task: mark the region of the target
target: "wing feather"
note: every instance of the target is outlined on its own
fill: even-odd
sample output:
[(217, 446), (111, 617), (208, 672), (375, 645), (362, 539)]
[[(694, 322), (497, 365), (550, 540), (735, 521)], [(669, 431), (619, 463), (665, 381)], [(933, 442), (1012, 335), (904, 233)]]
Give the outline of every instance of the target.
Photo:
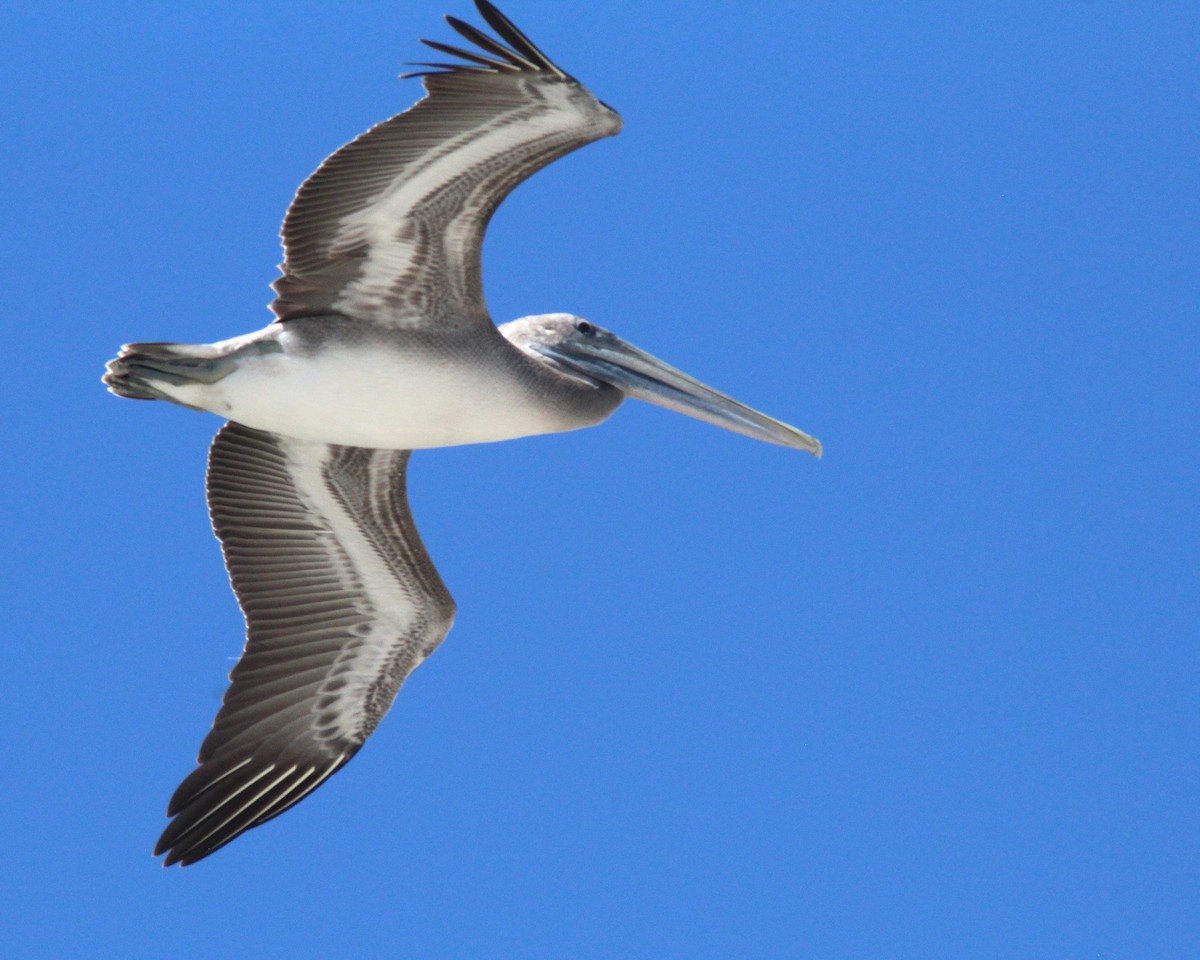
[(272, 307), (280, 321), (331, 313), (406, 329), (433, 325), (443, 329), (489, 323), (481, 280), (481, 250), (486, 227), (497, 206), (517, 185), (559, 157), (620, 130), (621, 118), (557, 65), (486, 0), (477, 0), (478, 8), (505, 43), (458, 19), (448, 18), (451, 26), (482, 52), (426, 40), (432, 48), (464, 59), (465, 64), (431, 65), (422, 73), (427, 96), (408, 110), (376, 126), (331, 155), (301, 187), (286, 216), (282, 232), (285, 256)]
[(193, 863), (298, 802), (353, 757), (389, 708), (406, 676), (441, 642), (453, 621), (454, 605), (422, 545), (407, 505), (405, 486), (408, 452), (305, 444), (229, 422), (218, 434), (209, 457), (208, 491), (214, 529), (221, 540), (232, 583), (247, 619), (247, 643), (218, 716), (200, 751), (199, 765), (179, 786), (167, 810), (172, 819), (155, 849), (167, 865)]
[(564, 78), (568, 76), (543, 53), (513, 22), (488, 0), (476, 0), (477, 8), (489, 25), (513, 48), (541, 69), (554, 72)]
[(485, 33), (472, 25), (453, 16), (447, 16), (446, 20), (449, 25), (468, 41), (475, 44), (484, 50), (506, 60), (513, 66), (520, 70), (536, 71), (540, 68), (535, 60), (527, 59), (516, 51), (508, 48)]

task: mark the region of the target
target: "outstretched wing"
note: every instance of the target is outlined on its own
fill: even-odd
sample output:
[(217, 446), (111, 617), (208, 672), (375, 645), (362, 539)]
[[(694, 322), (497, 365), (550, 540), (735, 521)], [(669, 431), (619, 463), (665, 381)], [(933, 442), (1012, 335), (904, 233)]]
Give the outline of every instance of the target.
[(391, 705), (403, 681), (445, 638), (454, 617), (454, 604), (424, 548), (407, 506), (405, 476), (409, 452), (304, 443), (230, 422), (217, 435), (210, 454), (207, 485), (211, 515), (247, 625), (247, 644), (212, 730), (201, 746), (198, 768), (183, 781), (168, 805), (172, 819), (154, 853), (168, 853), (164, 865), (193, 863), (303, 799), (355, 755)]
[(505, 43), (451, 16), (447, 22), (479, 49), (471, 51), (428, 40), (424, 43), (467, 62), (460, 64), (420, 64), (427, 96), (412, 108), (372, 128), (330, 156), (299, 189), (282, 226), (285, 258), (272, 307), (280, 321), (332, 312), (397, 327), (416, 328), (431, 324), (443, 328), (489, 322), (481, 281), (481, 248), (487, 224), (500, 202), (520, 183), (561, 156), (621, 129), (621, 118), (542, 53), (487, 0), (475, 0), (482, 15)]

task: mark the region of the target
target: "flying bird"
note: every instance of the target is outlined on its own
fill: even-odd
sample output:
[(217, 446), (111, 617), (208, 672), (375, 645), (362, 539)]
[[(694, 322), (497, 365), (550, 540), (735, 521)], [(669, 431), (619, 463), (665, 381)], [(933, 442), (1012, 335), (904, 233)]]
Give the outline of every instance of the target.
[(407, 111), (378, 124), (327, 158), (299, 189), (282, 225), (285, 260), (273, 285), (275, 321), (262, 330), (212, 344), (128, 343), (108, 365), (104, 383), (119, 397), (167, 401), (226, 418), (210, 449), (207, 477), (209, 510), (247, 626), (247, 642), (194, 771), (184, 779), (168, 804), (169, 822), (155, 850), (167, 866), (192, 864), (301, 801), (351, 759), (387, 712), (407, 676), (437, 648), (451, 628), (456, 606), (423, 546), (406, 499), (406, 469), (413, 449), (497, 441), (592, 426), (608, 418), (626, 396), (646, 400), (760, 440), (821, 454), (820, 442), (703, 384), (585, 319), (567, 314), (530, 316), (496, 327), (485, 306), (480, 255), (486, 226), (503, 198), (535, 172), (573, 150), (621, 131), (621, 117), (551, 60), (488, 0), (475, 3), (496, 37), (451, 16), (446, 20), (472, 47), (422, 41), (455, 61), (417, 64), (427, 95)]

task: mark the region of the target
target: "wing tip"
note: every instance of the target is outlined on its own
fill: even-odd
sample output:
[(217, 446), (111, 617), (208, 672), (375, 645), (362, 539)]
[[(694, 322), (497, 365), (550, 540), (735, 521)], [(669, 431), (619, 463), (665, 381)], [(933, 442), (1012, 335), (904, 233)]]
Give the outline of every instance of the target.
[[(269, 763), (259, 768), (254, 766), (241, 778), (225, 779), (251, 761), (250, 756), (177, 804), (180, 791), (172, 799), (171, 820), (161, 834), (154, 848), (153, 857), (164, 856), (163, 867), (188, 866), (208, 857), (245, 833), (280, 815), (307, 797), (347, 763), (357, 752), (360, 745), (345, 745), (339, 753), (316, 760), (292, 761), (281, 774), (278, 763)], [(202, 763), (181, 785), (180, 790), (206, 768)]]
[(499, 36), (498, 40), (477, 27), (452, 15), (445, 15), (446, 23), (469, 42), (481, 50), (483, 54), (426, 40), (421, 41), (442, 52), (463, 58), (467, 62), (462, 64), (435, 64), (415, 63), (407, 65), (437, 68), (403, 73), (401, 79), (441, 75), (451, 73), (495, 73), (514, 72), (534, 74), (550, 79), (578, 82), (573, 77), (556, 64), (521, 31), (513, 22), (488, 0), (475, 0), (476, 8), (485, 21)]

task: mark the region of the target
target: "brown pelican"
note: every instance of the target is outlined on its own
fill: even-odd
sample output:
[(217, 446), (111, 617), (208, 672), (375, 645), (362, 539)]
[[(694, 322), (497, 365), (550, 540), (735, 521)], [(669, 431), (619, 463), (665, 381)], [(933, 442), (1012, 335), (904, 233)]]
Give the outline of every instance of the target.
[(351, 759), (387, 712), (404, 680), (444, 640), (456, 609), (414, 526), (406, 496), (406, 468), (412, 449), (504, 440), (595, 425), (608, 417), (627, 395), (643, 399), (761, 440), (820, 454), (819, 442), (698, 382), (587, 320), (566, 314), (530, 316), (496, 328), (488, 315), (481, 280), (481, 247), (488, 220), (506, 195), (533, 173), (567, 153), (620, 130), (621, 117), (555, 64), (487, 0), (475, 3), (501, 40), (450, 16), (448, 23), (477, 50), (425, 40), (426, 45), (463, 62), (420, 64), (427, 97), (338, 150), (301, 186), (283, 222), (284, 274), (274, 282), (276, 320), (263, 330), (209, 345), (142, 343), (126, 345), (103, 380), (120, 397), (165, 400), (227, 418), (211, 448), (206, 485), (211, 515), (247, 625), (247, 643), (195, 770), (184, 779), (168, 805), (170, 821), (154, 851), (169, 865), (193, 863), (299, 802)]

